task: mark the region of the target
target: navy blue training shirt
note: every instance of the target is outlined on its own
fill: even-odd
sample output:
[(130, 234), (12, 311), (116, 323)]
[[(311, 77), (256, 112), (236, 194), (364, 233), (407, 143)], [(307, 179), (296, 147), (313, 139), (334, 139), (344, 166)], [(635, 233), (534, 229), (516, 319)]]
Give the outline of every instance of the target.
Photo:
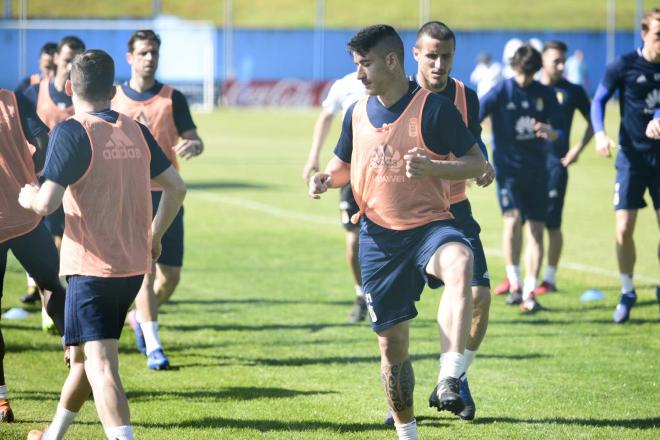
[(590, 101), (586, 92), (582, 86), (570, 82), (562, 78), (553, 85), (549, 86), (555, 91), (556, 97), (563, 117), (564, 125), (563, 129), (564, 135), (552, 144), (551, 151), (554, 157), (561, 159), (566, 155), (569, 150), (569, 139), (571, 131), (574, 113), (577, 109), (582, 114), (586, 121), (590, 121)]
[(491, 116), (493, 131), (493, 163), (497, 169), (544, 168), (546, 163), (548, 152), (547, 140), (535, 136), (534, 122), (548, 123), (560, 133), (558, 141), (562, 141), (564, 123), (554, 91), (550, 88), (536, 81), (523, 88), (518, 85), (512, 77), (497, 84), (481, 98), (479, 119), (483, 120), (486, 116)]
[[(189, 130), (196, 128), (192, 118), (186, 98), (182, 93), (174, 88), (172, 95), (172, 110), (175, 125), (179, 134), (180, 135)], [(131, 88), (128, 81), (121, 84), (122, 90), (126, 96), (135, 101), (145, 101), (152, 98), (159, 93), (163, 86), (163, 84), (157, 81), (154, 86), (144, 92), (138, 92)]]
[[(42, 176), (64, 187), (73, 184), (81, 178), (90, 166), (92, 150), (89, 138), (81, 123), (74, 119), (69, 119), (55, 126), (50, 137), (47, 157)], [(150, 170), (151, 179), (156, 177), (167, 169), (171, 163), (149, 131), (144, 125), (138, 122), (151, 153)], [(92, 115), (97, 116), (110, 123), (115, 123), (120, 115), (116, 112), (108, 109), (98, 112), (91, 112)]]
[[(423, 140), (430, 150), (437, 154), (444, 155), (451, 153), (458, 157), (465, 155), (477, 141), (464, 124), (460, 114), (451, 101), (440, 95), (431, 93), (427, 99), (422, 112), (421, 128)], [(410, 80), (408, 92), (398, 101), (390, 107), (383, 106), (376, 96), (369, 96), (367, 103), (367, 113), (369, 120), (373, 126), (378, 127), (394, 122), (403, 113), (414, 96), (420, 89), (416, 82)], [(350, 163), (353, 147), (352, 117), (355, 103), (347, 109), (343, 122), (341, 133), (334, 152), (343, 162)]]
[(619, 91), (621, 122), (619, 132), (619, 143), (622, 149), (631, 149), (641, 151), (660, 150), (660, 140), (653, 140), (646, 137), (645, 133), (646, 127), (654, 115), (655, 110), (660, 108), (660, 63), (652, 63), (644, 59), (640, 49), (619, 58), (608, 66), (604, 77), (599, 85), (591, 107), (591, 115), (594, 132), (604, 131), (604, 123), (605, 105), (617, 90)]
[[(67, 95), (65, 91), (60, 92), (56, 89), (54, 85), (54, 81), (51, 80), (49, 83), (49, 91), (51, 99), (55, 105), (61, 108), (65, 108), (69, 107), (73, 105), (71, 97)], [(36, 108), (40, 87), (40, 83), (37, 83), (27, 88), (27, 89), (24, 93), (27, 99), (31, 101)]]
[(42, 133), (46, 133), (49, 131), (48, 127), (44, 124), (38, 116), (34, 105), (21, 93), (15, 93), (20, 117), (25, 138), (30, 142)]

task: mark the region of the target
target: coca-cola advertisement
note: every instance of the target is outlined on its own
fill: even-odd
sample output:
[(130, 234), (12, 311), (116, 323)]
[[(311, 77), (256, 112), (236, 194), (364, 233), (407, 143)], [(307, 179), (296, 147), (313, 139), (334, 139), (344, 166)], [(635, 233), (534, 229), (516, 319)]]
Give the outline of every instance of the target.
[(327, 94), (333, 81), (307, 81), (296, 79), (283, 79), (279, 80), (258, 80), (246, 82), (231, 80), (223, 83), (220, 100), (220, 104), (224, 106), (247, 106), (270, 107), (306, 107), (319, 106)]

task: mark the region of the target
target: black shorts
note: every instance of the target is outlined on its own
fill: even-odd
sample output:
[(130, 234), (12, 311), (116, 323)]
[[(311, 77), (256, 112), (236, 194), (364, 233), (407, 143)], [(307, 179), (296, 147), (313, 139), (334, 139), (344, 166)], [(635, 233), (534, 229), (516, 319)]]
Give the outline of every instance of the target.
[[(171, 266), (180, 267), (182, 266), (184, 251), (184, 229), (183, 220), (184, 210), (182, 206), (172, 223), (163, 236), (161, 241), (162, 247), (161, 254), (156, 263)], [(160, 191), (151, 191), (153, 215), (156, 213), (162, 194)]]
[(360, 225), (351, 224), (351, 217), (359, 211), (359, 208), (354, 198), (350, 183), (340, 188), (340, 202), (339, 206), (340, 210), (342, 224), (346, 230), (353, 231), (358, 229)]

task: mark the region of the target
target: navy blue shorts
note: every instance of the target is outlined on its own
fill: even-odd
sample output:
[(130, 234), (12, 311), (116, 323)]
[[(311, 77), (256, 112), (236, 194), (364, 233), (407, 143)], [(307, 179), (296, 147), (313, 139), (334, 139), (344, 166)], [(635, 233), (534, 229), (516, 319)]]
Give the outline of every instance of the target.
[[(157, 263), (177, 267), (182, 267), (184, 248), (184, 234), (183, 217), (184, 213), (182, 207), (177, 214), (171, 225), (165, 233), (161, 241), (162, 247), (162, 251)], [(155, 215), (162, 195), (161, 191), (151, 191), (153, 215)]]
[(499, 204), (503, 213), (517, 208), (521, 213), (522, 219), (527, 220), (545, 222), (547, 217), (548, 201), (547, 171), (545, 167), (526, 170), (519, 169), (512, 171), (497, 170), (496, 177)]
[(44, 223), (51, 235), (56, 236), (62, 237), (64, 232), (65, 221), (65, 217), (62, 204), (58, 209), (44, 218)]
[(490, 283), (488, 269), (484, 249), (479, 235), (481, 230), (480, 226), (472, 214), (470, 202), (466, 200), (451, 205), (450, 210), (455, 217), (455, 221), (459, 228), (463, 233), (470, 244), (474, 255), (473, 271), (472, 286), (481, 286), (490, 288)]
[(62, 288), (59, 279), (59, 256), (51, 235), (42, 221), (35, 229), (21, 236), (6, 241), (0, 244), (0, 298), (2, 297), (4, 276), (6, 268), (7, 254), (10, 249), (19, 262), (41, 288), (55, 292)]
[(647, 206), (644, 195), (648, 187), (653, 205), (656, 210), (660, 209), (660, 151), (641, 152), (634, 150), (620, 150), (616, 158), (616, 181), (614, 191), (614, 210), (634, 210), (643, 208)]
[(107, 339), (119, 339), (121, 334), (128, 310), (137, 295), (143, 280), (144, 275), (116, 278), (105, 278), (89, 276), (74, 275), (67, 277), (68, 282), (65, 306), (65, 345), (78, 345), (85, 342)]
[(342, 224), (345, 229), (351, 231), (356, 230), (360, 227), (350, 222), (351, 217), (359, 211), (359, 208), (355, 200), (350, 183), (340, 188), (340, 205), (339, 203)]
[(561, 227), (564, 202), (566, 194), (568, 181), (568, 170), (558, 161), (548, 162), (548, 211), (546, 221), (546, 227), (549, 229), (558, 229)]
[(470, 244), (453, 220), (434, 222), (414, 229), (403, 231), (396, 231), (384, 228), (362, 216), (359, 239), (359, 256), (365, 297), (372, 323), (372, 329), (377, 332), (384, 330), (398, 323), (414, 318), (418, 314), (414, 303), (419, 300), (426, 283), (433, 289), (442, 286), (442, 281), (427, 274), (425, 269), (431, 257), (440, 246), (452, 242), (457, 242), (469, 247)]

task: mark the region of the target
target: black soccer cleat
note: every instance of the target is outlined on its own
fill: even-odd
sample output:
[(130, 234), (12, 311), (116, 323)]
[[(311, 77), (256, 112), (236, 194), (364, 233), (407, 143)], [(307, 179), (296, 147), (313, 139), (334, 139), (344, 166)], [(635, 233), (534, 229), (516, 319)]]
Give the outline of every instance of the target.
[(463, 374), (463, 378), (460, 382), (460, 388), (459, 393), (461, 397), (465, 403), (465, 408), (457, 415), (463, 420), (474, 420), (476, 412), (476, 407), (469, 388), (467, 377)]
[(41, 298), (37, 287), (29, 287), (25, 295), (23, 295), (20, 299), (21, 302), (25, 304), (34, 304), (41, 301)]
[(460, 395), (460, 381), (456, 378), (448, 377), (441, 380), (434, 389), (429, 398), (429, 407), (434, 407), (439, 411), (449, 411), (458, 416), (465, 409), (465, 404)]
[(509, 305), (518, 305), (522, 303), (523, 299), (522, 292), (518, 290), (516, 290), (510, 292), (506, 299), (506, 304)]
[(364, 297), (360, 296), (356, 296), (351, 312), (348, 319), (348, 323), (357, 323), (362, 321), (365, 319), (367, 312), (367, 305)]

